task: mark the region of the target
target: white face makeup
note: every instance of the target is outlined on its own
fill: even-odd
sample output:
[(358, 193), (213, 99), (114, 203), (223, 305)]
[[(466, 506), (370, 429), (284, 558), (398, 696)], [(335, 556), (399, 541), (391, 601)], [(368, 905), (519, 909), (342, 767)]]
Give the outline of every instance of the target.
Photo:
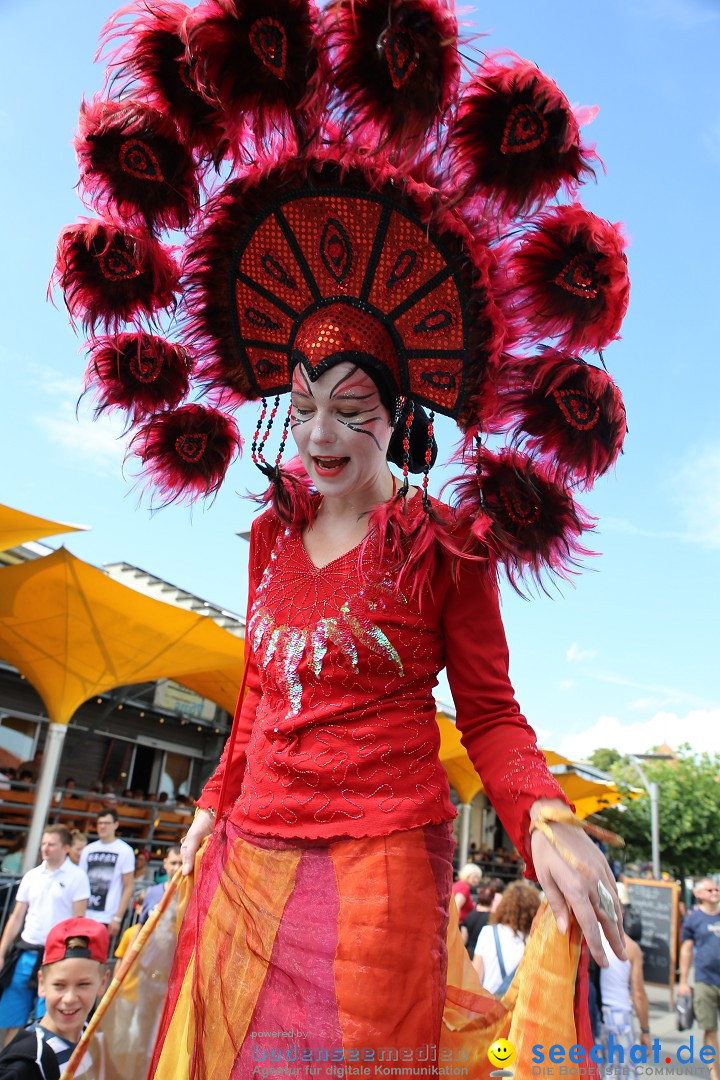
[(343, 362), (324, 372), (315, 382), (311, 382), (302, 365), (298, 364), (293, 372), (291, 428), (302, 463), (316, 487), (323, 495), (348, 496), (382, 483), (388, 472), (386, 456), (392, 432), (389, 413), (382, 403), (376, 385), (360, 368), (349, 362)]

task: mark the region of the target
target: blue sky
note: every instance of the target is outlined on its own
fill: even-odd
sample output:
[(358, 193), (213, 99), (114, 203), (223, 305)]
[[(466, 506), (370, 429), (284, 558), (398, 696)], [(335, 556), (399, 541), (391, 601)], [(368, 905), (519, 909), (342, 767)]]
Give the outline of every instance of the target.
[[(717, 750), (720, 701), (717, 674), (720, 529), (720, 356), (718, 188), (720, 179), (720, 87), (715, 72), (720, 41), (719, 0), (606, 0), (601, 4), (487, 0), (462, 8), (468, 27), (490, 33), (483, 46), (511, 50), (538, 63), (576, 104), (600, 104), (600, 114), (585, 135), (596, 142), (608, 172), (581, 194), (588, 208), (627, 227), (633, 291), (621, 341), (606, 350), (606, 363), (625, 395), (629, 424), (625, 453), (617, 467), (583, 502), (600, 520), (593, 546), (602, 553), (571, 586), (525, 602), (503, 587), (513, 678), (521, 705), (545, 744), (578, 757), (603, 744), (639, 753), (659, 741)], [(248, 526), (255, 508), (242, 495), (260, 486), (249, 458), (237, 464), (212, 507), (170, 508), (151, 516), (122, 470), (123, 449), (117, 426), (105, 420), (92, 424), (85, 408), (74, 414), (84, 368), (80, 339), (73, 335), (58, 296), (58, 310), (44, 300), (58, 231), (83, 211), (74, 191), (77, 175), (71, 143), (81, 96), (99, 90), (103, 71), (92, 63), (99, 30), (116, 5), (108, 0), (0, 0), (0, 144), (3, 148), (0, 283), (2, 388), (0, 392), (0, 501), (34, 513), (92, 526), (92, 531), (65, 539), (76, 556), (97, 564), (126, 560), (231, 610), (244, 611), (246, 546), (234, 533)], [(449, 456), (453, 432), (450, 423), (443, 427), (441, 451)], [(251, 408), (241, 415), (244, 432), (251, 434), (254, 415)], [(436, 468), (436, 490), (449, 474)]]

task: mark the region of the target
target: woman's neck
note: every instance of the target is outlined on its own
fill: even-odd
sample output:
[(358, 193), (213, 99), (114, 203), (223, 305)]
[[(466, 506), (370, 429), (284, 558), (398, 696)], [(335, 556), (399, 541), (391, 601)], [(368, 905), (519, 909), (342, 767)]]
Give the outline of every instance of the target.
[(367, 518), (376, 507), (389, 500), (396, 490), (396, 482), (389, 468), (369, 484), (346, 495), (330, 496), (323, 496), (313, 524), (319, 524), (334, 528), (345, 526), (354, 530), (360, 522)]

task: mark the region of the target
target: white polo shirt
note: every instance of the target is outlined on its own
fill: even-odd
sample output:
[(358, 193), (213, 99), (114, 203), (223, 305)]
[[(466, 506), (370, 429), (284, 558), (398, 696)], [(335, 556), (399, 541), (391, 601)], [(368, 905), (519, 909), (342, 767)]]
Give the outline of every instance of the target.
[(21, 936), (24, 941), (32, 945), (44, 945), (49, 931), (58, 923), (74, 916), (73, 906), (76, 901), (89, 899), (90, 893), (89, 880), (86, 874), (67, 857), (64, 862), (56, 871), (50, 871), (44, 862), (23, 875), (15, 900), (29, 904)]

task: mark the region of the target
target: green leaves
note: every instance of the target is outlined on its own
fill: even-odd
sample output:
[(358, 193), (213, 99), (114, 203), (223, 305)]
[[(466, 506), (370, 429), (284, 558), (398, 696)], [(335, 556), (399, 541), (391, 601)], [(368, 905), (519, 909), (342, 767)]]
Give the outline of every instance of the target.
[[(661, 867), (680, 879), (720, 871), (720, 755), (695, 754), (688, 745), (683, 745), (672, 760), (643, 761), (642, 766), (648, 780), (657, 782), (659, 790), (659, 820)], [(625, 809), (611, 809), (602, 815), (609, 828), (619, 833), (626, 840), (626, 856), (628, 861), (651, 861), (650, 816), (650, 802), (645, 792), (637, 799), (626, 798), (620, 805)], [(611, 750), (598, 750), (593, 756), (593, 764), (602, 767), (595, 759), (603, 755), (615, 755), (615, 761), (602, 757), (618, 785), (639, 788), (643, 785), (629, 758)]]

